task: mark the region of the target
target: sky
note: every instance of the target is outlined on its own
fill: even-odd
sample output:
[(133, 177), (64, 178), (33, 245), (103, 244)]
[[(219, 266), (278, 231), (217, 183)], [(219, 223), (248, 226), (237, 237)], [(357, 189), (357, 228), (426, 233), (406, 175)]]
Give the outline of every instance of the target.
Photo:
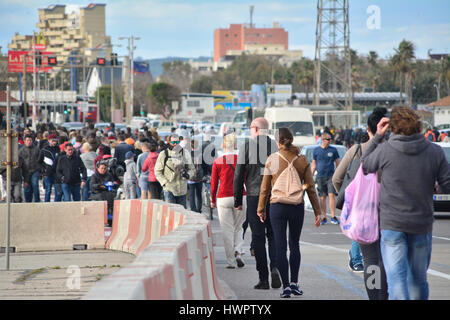
[[(114, 49), (119, 55), (127, 54), (127, 42), (117, 38), (130, 36), (141, 37), (135, 43), (135, 57), (146, 59), (173, 57), (186, 57), (213, 56), (213, 33), (216, 28), (228, 28), (230, 24), (250, 22), (249, 6), (254, 4), (253, 23), (258, 27), (270, 27), (276, 20), (289, 34), (289, 50), (303, 50), (304, 56), (314, 59), (317, 15), (317, 0), (282, 0), (276, 1), (212, 0), (112, 0), (95, 2), (106, 4), (106, 32), (114, 46), (123, 45)], [(426, 58), (429, 49), (434, 53), (450, 53), (450, 0), (350, 0), (349, 18), (350, 22), (350, 47), (361, 54), (366, 54), (370, 51), (376, 51), (381, 58), (389, 58), (404, 38), (415, 43), (417, 58)], [(32, 34), (33, 30), (37, 31), (38, 9), (54, 4), (64, 4), (71, 9), (81, 6), (86, 6), (91, 2), (74, 0), (70, 1), (12, 0), (0, 0), (0, 44), (3, 55), (8, 51), (7, 46), (15, 32), (24, 35)]]

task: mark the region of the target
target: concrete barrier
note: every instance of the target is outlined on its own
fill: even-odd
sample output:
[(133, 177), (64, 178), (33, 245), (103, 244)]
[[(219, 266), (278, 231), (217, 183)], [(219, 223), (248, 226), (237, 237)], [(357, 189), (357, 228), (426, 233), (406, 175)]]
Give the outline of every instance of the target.
[(121, 250), (137, 254), (135, 261), (129, 265), (122, 268), (117, 272), (99, 281), (88, 293), (83, 299), (89, 300), (106, 299), (183, 299), (194, 300), (225, 299), (225, 295), (220, 285), (216, 274), (212, 235), (210, 222), (204, 215), (185, 210), (182, 206), (169, 204), (158, 200), (123, 200), (116, 203), (114, 209), (113, 231), (106, 247), (115, 250)]
[[(92, 201), (87, 202), (60, 202), (38, 203), (15, 203), (11, 204), (11, 214), (10, 247), (15, 248), (15, 252), (34, 251), (73, 250), (75, 246), (81, 246), (87, 249), (105, 249), (105, 240), (104, 219), (107, 212), (107, 203), (103, 201), (96, 202)], [(6, 204), (0, 204), (0, 226), (5, 226), (7, 209)], [(0, 247), (6, 247), (6, 228), (2, 227), (0, 230)]]

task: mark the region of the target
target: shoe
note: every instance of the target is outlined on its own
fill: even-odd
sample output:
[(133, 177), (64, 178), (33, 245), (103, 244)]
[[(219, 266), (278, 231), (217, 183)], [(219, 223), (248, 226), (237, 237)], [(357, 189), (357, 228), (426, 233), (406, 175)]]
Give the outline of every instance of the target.
[(294, 283), (292, 283), (291, 282), (290, 287), (292, 294), (297, 295), (303, 295), (303, 291), (299, 288), (298, 284)]
[(281, 286), (281, 281), (279, 272), (277, 268), (272, 268), (271, 274), (272, 284), (272, 288), (280, 288)]
[(363, 264), (357, 264), (353, 266), (352, 271), (356, 273), (362, 273), (364, 272), (364, 268)]
[(241, 268), (245, 266), (245, 264), (241, 256), (242, 255), (237, 255), (236, 257), (236, 261), (238, 268)]
[(327, 223), (327, 218), (323, 218), (320, 223), (322, 225), (328, 224)]
[(235, 269), (235, 266), (231, 265), (227, 265), (226, 268), (229, 269)]
[(291, 296), (291, 289), (290, 287), (286, 287), (280, 295), (281, 298), (290, 298)]
[(270, 289), (270, 288), (269, 284), (267, 280), (266, 281), (262, 281), (260, 280), (254, 287), (254, 289), (261, 289), (266, 290)]
[(339, 222), (336, 217), (332, 217), (330, 220), (331, 223), (336, 225), (340, 223)]

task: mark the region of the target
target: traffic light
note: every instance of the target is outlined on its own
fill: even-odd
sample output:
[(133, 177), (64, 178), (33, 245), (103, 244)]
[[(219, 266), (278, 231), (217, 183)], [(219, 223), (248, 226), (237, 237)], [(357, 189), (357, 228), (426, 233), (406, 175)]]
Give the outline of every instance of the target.
[(69, 112), (67, 106), (64, 106), (64, 112), (63, 110), (64, 114), (68, 114)]
[(117, 54), (115, 53), (111, 53), (111, 64), (112, 66), (116, 66), (118, 65)]
[(42, 59), (41, 54), (40, 52), (36, 52), (35, 55), (35, 62), (36, 66), (41, 66), (42, 64)]
[(56, 56), (49, 56), (48, 59), (48, 65), (51, 66), (56, 66), (57, 64), (57, 60)]
[(97, 65), (101, 66), (105, 66), (105, 58), (97, 58), (96, 61), (97, 61)]

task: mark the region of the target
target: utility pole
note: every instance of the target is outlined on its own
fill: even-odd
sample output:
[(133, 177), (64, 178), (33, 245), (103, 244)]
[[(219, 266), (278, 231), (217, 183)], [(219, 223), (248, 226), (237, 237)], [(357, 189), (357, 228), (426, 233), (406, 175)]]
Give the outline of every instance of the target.
[(27, 72), (27, 55), (24, 55), (24, 68), (22, 80), (23, 86), (23, 104), (24, 111), (23, 109), (24, 119), (24, 123), (25, 125), (27, 114)]
[(33, 130), (36, 130), (36, 114), (37, 110), (36, 105), (36, 52), (35, 48), (36, 42), (35, 37), (35, 33), (33, 30), (33, 39), (32, 43), (33, 57), (33, 105), (32, 124)]

